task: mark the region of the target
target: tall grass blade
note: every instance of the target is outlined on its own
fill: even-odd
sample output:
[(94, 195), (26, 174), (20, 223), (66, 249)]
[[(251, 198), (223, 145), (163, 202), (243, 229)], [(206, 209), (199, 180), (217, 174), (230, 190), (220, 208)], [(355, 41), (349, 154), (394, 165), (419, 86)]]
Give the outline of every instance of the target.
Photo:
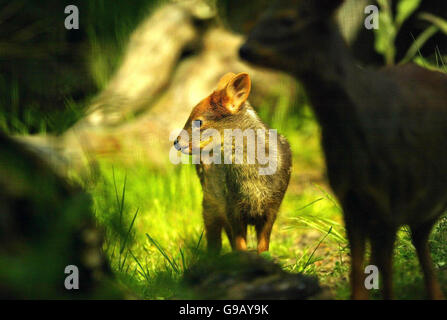
[(319, 242), (317, 246), (316, 246), (306, 262), (303, 268), (303, 271), (307, 268), (310, 263), (310, 262), (316, 251), (320, 246), (321, 244), (327, 237), (331, 232), (332, 230), (332, 225), (325, 235)]
[(139, 207), (136, 211), (132, 221), (130, 225), (127, 233), (126, 234), (125, 238), (123, 242), (123, 244), (120, 249), (120, 253), (121, 255), (127, 243), (129, 236), (130, 233), (134, 225), (135, 220), (139, 211)]
[(160, 244), (147, 233), (146, 234), (146, 235), (150, 243), (152, 243), (162, 255), (176, 273), (180, 273), (179, 270), (177, 263), (169, 257), (165, 250), (162, 248)]
[(138, 259), (133, 253), (130, 249), (129, 252), (139, 267), (140, 267), (141, 271), (142, 272), (138, 271), (148, 282), (150, 282), (150, 278), (149, 275), (148, 273), (147, 275), (145, 270)]

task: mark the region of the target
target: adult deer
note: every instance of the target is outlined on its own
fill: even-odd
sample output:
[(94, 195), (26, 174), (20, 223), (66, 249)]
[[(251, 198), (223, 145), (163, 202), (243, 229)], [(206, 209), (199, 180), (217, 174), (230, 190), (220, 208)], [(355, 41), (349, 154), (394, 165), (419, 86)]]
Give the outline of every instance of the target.
[(386, 68), (377, 71), (358, 69), (331, 17), (343, 0), (313, 0), (291, 1), (278, 1), (265, 15), (253, 30), (240, 50), (241, 57), (255, 64), (286, 71), (302, 81), (322, 130), (322, 141), (330, 184), (343, 208), (345, 225), (351, 250), (351, 285), (353, 298), (360, 299), (369, 297), (364, 286), (364, 273), (363, 264), (366, 240), (370, 240), (372, 263), (378, 266), (383, 280), (383, 298), (392, 299), (392, 254), (397, 231), (402, 224), (410, 227), (413, 241), (425, 278), (426, 288), (431, 299), (442, 299), (443, 295), (435, 276), (427, 241), (432, 227), (447, 207), (447, 79), (447, 75), (427, 70), (412, 64)]

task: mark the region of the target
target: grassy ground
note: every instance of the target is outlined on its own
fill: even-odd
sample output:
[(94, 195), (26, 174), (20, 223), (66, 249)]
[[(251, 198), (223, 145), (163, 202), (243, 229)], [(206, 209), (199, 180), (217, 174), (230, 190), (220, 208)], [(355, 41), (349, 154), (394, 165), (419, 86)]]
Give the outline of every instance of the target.
[[(201, 203), (202, 193), (199, 181), (192, 165), (173, 165), (169, 163), (164, 169), (155, 169), (147, 163), (141, 163), (130, 166), (121, 163), (101, 161), (100, 165), (101, 175), (95, 182), (84, 183), (85, 188), (91, 193), (94, 201), (94, 211), (99, 223), (106, 228), (107, 236), (104, 246), (118, 280), (128, 291), (130, 297), (149, 299), (173, 299), (181, 293), (179, 282), (184, 272), (204, 251), (206, 244), (203, 234), (203, 225), (201, 215)], [(272, 233), (270, 257), (279, 263), (285, 270), (317, 276), (321, 284), (329, 290), (336, 299), (349, 299), (348, 273), (349, 269), (349, 252), (343, 226), (341, 209), (331, 193), (325, 177), (323, 156), (319, 144), (319, 129), (305, 100), (292, 101), (283, 94), (280, 99), (274, 103), (274, 107), (260, 106), (260, 115), (269, 124), (287, 137), (291, 144), (294, 162), (291, 182)], [(422, 275), (406, 229), (402, 229), (395, 247), (394, 278), (396, 297), (403, 299), (422, 299), (425, 295)], [(432, 255), (440, 277), (443, 289), (447, 291), (447, 218), (443, 218), (435, 228), (430, 241)], [(255, 249), (256, 243), (253, 228), (249, 232), (248, 248)], [(228, 240), (224, 237), (224, 252), (230, 252)], [(377, 292), (373, 292), (373, 297), (379, 297)], [(26, 124), (23, 129), (26, 133)]]
[[(101, 178), (95, 183), (84, 184), (94, 199), (94, 209), (99, 222), (108, 231), (104, 247), (119, 281), (128, 289), (131, 296), (150, 299), (168, 299), (179, 294), (179, 281), (184, 271), (201, 253), (206, 245), (203, 235), (203, 225), (201, 217), (201, 187), (192, 165), (168, 165), (165, 169), (155, 170), (144, 162), (130, 167), (119, 163), (101, 162)], [(293, 151), (294, 167), (291, 183), (281, 208), (280, 215), (273, 229), (270, 256), (288, 271), (317, 275), (322, 285), (328, 288), (337, 299), (349, 298), (348, 276), (349, 256), (340, 207), (331, 194), (325, 178), (323, 158), (319, 144), (319, 129), (304, 100), (296, 102), (290, 100), (287, 95), (282, 95), (273, 111), (265, 106), (259, 106), (261, 117), (289, 139)], [(92, 75), (98, 90), (104, 87), (119, 62), (127, 37), (138, 19), (122, 19), (124, 7), (117, 8), (112, 14), (104, 9), (105, 1), (95, 1), (95, 12), (110, 20), (110, 24), (95, 24), (104, 30), (88, 30), (92, 50), (90, 62)], [(423, 282), (415, 254), (406, 229), (402, 229), (395, 247), (394, 282), (397, 298), (408, 299), (424, 298)], [(41, 132), (50, 131), (61, 132), (79, 117), (80, 106), (68, 98), (64, 113), (57, 117), (42, 117), (29, 111), (29, 115), (19, 120), (16, 116), (0, 113), (0, 129), (12, 133), (27, 133), (30, 127), (40, 127)], [(433, 257), (445, 292), (447, 289), (447, 219), (443, 218), (435, 228), (430, 241)], [(255, 248), (254, 231), (249, 229), (249, 248)], [(11, 103), (18, 100), (20, 90), (11, 90)], [(224, 237), (224, 253), (230, 250), (228, 242)], [(416, 61), (425, 66), (424, 60)], [(102, 36), (107, 30), (109, 37)]]
[[(192, 165), (171, 166), (161, 171), (153, 171), (143, 163), (130, 167), (109, 163), (102, 163), (102, 181), (96, 184), (90, 189), (93, 196), (98, 220), (109, 229), (108, 240), (105, 246), (115, 270), (125, 282), (137, 288), (136, 295), (146, 298), (169, 298), (176, 295), (177, 283), (184, 270), (206, 248), (206, 242), (203, 237), (203, 225), (201, 215), (201, 201), (202, 193), (199, 181)], [(322, 161), (318, 143), (318, 128), (312, 120), (299, 132), (295, 132), (293, 137), (289, 137), (295, 157), (294, 169), (291, 184), (282, 206), (280, 215), (274, 227), (271, 245), (270, 256), (290, 272), (302, 272), (319, 276), (323, 284), (334, 285), (338, 280), (346, 277), (346, 246), (339, 207), (328, 191), (325, 181), (322, 176)], [(248, 243), (251, 249), (256, 247), (255, 231), (250, 227)], [(224, 252), (230, 251), (228, 240), (224, 237)]]
[[(203, 224), (201, 218), (201, 187), (192, 165), (169, 166), (164, 170), (155, 171), (143, 163), (130, 167), (113, 163), (102, 163), (102, 181), (90, 187), (98, 220), (107, 227), (108, 235), (105, 247), (120, 281), (137, 297), (151, 299), (170, 299), (179, 294), (179, 281), (184, 271), (205, 250), (206, 244), (203, 235)], [(331, 194), (324, 176), (323, 158), (319, 145), (319, 130), (306, 106), (300, 112), (301, 124), (298, 129), (286, 124), (293, 123), (285, 101), (279, 103), (270, 122), (283, 129), (291, 143), (294, 157), (294, 166), (291, 183), (272, 233), (270, 256), (287, 270), (318, 276), (321, 283), (338, 299), (349, 298), (348, 276), (349, 266), (349, 252), (343, 226), (341, 209)], [(396, 297), (404, 299), (424, 299), (423, 280), (418, 268), (417, 260), (406, 229), (402, 229), (396, 244), (394, 267)], [(447, 219), (443, 218), (430, 239), (433, 257), (440, 274), (443, 288), (447, 290), (447, 249), (445, 245), (447, 234)], [(254, 250), (256, 243), (253, 229), (249, 229), (249, 247)], [(224, 252), (230, 251), (229, 243), (224, 236)], [(281, 119), (281, 114), (289, 114), (287, 118)]]

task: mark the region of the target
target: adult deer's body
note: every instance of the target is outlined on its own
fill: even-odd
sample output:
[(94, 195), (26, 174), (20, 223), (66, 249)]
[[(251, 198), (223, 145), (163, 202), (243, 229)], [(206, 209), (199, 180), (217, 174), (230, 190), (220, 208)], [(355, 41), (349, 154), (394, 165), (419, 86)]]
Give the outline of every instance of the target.
[(447, 207), (447, 75), (429, 71), (414, 65), (407, 65), (383, 69), (379, 71), (362, 70), (357, 67), (331, 19), (332, 14), (342, 1), (338, 0), (281, 1), (259, 22), (240, 51), (242, 57), (254, 63), (287, 71), (302, 81), (322, 129), (322, 140), (330, 183), (343, 208), (346, 227), (351, 249), (351, 282), (353, 298), (365, 298), (363, 259), (366, 240), (371, 240), (372, 263), (378, 266), (383, 279), (383, 293), (385, 298), (392, 298), (392, 253), (397, 230), (403, 224), (409, 225), (424, 275), (430, 298), (442, 298), (442, 293), (435, 277), (427, 242), (431, 230), (434, 224)]

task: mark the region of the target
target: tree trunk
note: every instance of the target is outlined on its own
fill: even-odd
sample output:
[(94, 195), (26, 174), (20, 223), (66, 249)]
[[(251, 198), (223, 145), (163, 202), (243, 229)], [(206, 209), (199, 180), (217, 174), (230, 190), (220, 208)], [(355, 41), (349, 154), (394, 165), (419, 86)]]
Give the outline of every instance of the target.
[(160, 7), (135, 30), (131, 37), (121, 65), (104, 90), (97, 95), (87, 109), (86, 116), (61, 136), (40, 136), (18, 137), (36, 148), (54, 165), (62, 172), (73, 168), (81, 171), (97, 159), (103, 157), (110, 157), (130, 162), (145, 159), (157, 167), (169, 164), (168, 157), (172, 143), (168, 137), (173, 130), (182, 128), (193, 107), (212, 92), (221, 76), (228, 72), (248, 72), (254, 81), (250, 100), (255, 107), (267, 97), (278, 96), (278, 89), (289, 91), (295, 87), (295, 82), (283, 74), (254, 68), (243, 63), (238, 56), (238, 49), (244, 38), (225, 30), (219, 23), (212, 10), (206, 10), (200, 7), (200, 3), (180, 2)]

